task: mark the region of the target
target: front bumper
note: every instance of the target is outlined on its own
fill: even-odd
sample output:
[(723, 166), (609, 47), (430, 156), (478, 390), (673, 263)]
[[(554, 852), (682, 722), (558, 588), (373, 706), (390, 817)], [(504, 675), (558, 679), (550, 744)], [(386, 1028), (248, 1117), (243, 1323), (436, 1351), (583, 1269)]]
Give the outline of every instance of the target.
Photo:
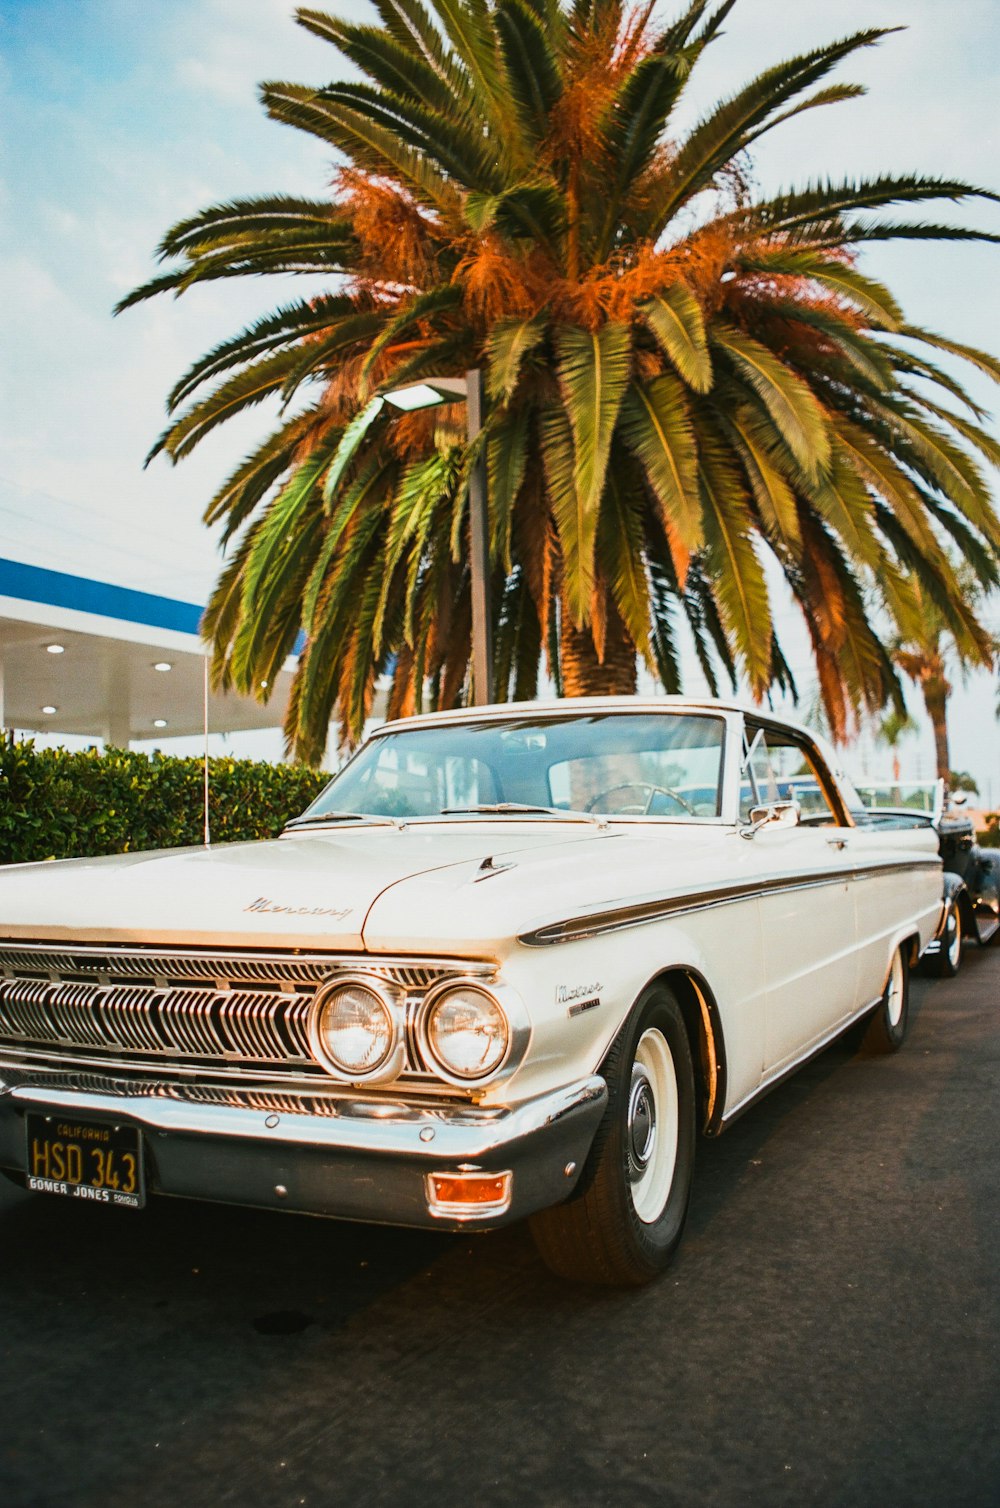
[[(228, 1102), (204, 1102), (205, 1085), (186, 1093), (184, 1083), (125, 1077), (102, 1077), (97, 1088), (92, 1076), (72, 1071), (39, 1071), (0, 1061), (0, 1168), (26, 1171), (25, 1113), (73, 1112), (88, 1119), (138, 1127), (144, 1143), (147, 1189), (153, 1193), (386, 1224), (439, 1229), (494, 1228), (566, 1199), (577, 1181), (608, 1099), (604, 1080), (595, 1075), (511, 1108), (449, 1103), (426, 1105), (349, 1098), (313, 1089), (287, 1098), (294, 1109), (255, 1108), (253, 1091), (223, 1091)], [(432, 1172), (450, 1173), (469, 1165), (486, 1173), (513, 1172), (510, 1204), (503, 1212), (447, 1217), (430, 1213), (425, 1177)]]

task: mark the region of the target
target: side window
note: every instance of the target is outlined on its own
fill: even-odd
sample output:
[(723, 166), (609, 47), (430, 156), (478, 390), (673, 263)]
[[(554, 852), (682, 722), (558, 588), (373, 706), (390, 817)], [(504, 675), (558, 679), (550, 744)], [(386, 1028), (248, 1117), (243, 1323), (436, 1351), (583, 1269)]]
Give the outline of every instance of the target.
[(807, 747), (785, 733), (748, 724), (745, 733), (744, 760), (740, 794), (740, 818), (748, 822), (751, 808), (791, 800), (798, 803), (802, 825), (839, 825), (840, 818), (826, 790)]

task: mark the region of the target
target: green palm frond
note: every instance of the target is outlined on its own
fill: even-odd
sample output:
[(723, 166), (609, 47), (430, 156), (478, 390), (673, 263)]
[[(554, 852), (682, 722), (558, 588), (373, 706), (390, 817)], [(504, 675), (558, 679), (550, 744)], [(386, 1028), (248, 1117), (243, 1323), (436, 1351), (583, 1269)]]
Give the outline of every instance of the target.
[(359, 515), (378, 518), (383, 509), (383, 500), (393, 492), (397, 469), (395, 462), (374, 454), (360, 467), (352, 484), (344, 490), (339, 503), (331, 518), (321, 546), (317, 552), (312, 571), (303, 593), (302, 610), (303, 623), (308, 626), (313, 622), (320, 596), (326, 585), (331, 566), (344, 535)]
[(765, 71), (730, 99), (722, 101), (687, 137), (671, 163), (662, 194), (656, 204), (656, 228), (661, 229), (687, 200), (709, 183), (719, 168), (745, 147), (751, 132), (759, 135), (766, 122), (801, 91), (816, 84), (842, 60), (857, 50), (876, 44), (891, 32), (890, 27), (860, 31), (833, 45), (804, 54)]
[(522, 407), (506, 413), (492, 426), (487, 446), (488, 492), (491, 527), (491, 557), (501, 562), (508, 574), (514, 569), (511, 551), (514, 511), (528, 465), (531, 411)]
[(697, 300), (686, 284), (678, 282), (668, 287), (661, 293), (643, 304), (640, 309), (641, 315), (663, 351), (688, 386), (699, 392), (707, 392), (712, 385), (713, 374), (703, 315)]
[(597, 525), (597, 509), (581, 510), (575, 475), (575, 458), (573, 434), (568, 417), (562, 407), (554, 406), (542, 411), (539, 420), (540, 448), (552, 514), (562, 548), (566, 607), (579, 627), (587, 620), (594, 586), (594, 553)]
[(600, 554), (609, 579), (614, 602), (638, 652), (654, 674), (657, 661), (653, 653), (649, 587), (644, 558), (644, 498), (636, 477), (629, 477), (628, 458), (624, 455), (615, 460), (609, 471), (599, 536)]
[(599, 258), (606, 256), (612, 245), (620, 222), (623, 197), (649, 164), (659, 144), (666, 122), (690, 73), (690, 61), (684, 54), (654, 53), (642, 60), (628, 76), (611, 106), (604, 128), (604, 143), (611, 167), (609, 179), (604, 184), (605, 210), (597, 245)]
[(964, 360), (973, 366), (983, 374), (1000, 383), (1000, 360), (988, 353), (966, 344), (952, 340), (916, 326), (906, 325), (898, 330), (899, 335), (916, 340)]
[(988, 198), (997, 197), (964, 181), (915, 175), (887, 175), (869, 179), (849, 179), (838, 182), (818, 181), (798, 190), (781, 194), (738, 211), (734, 217), (737, 223), (776, 233), (811, 227), (862, 210), (880, 209), (897, 203), (916, 203), (944, 199), (958, 203), (969, 197)]
[(559, 58), (550, 38), (550, 22), (522, 0), (498, 0), (494, 13), (496, 32), (503, 59), (506, 77), (522, 131), (530, 143), (539, 143), (547, 134), (551, 112), (562, 92)]
[(163, 450), (176, 462), (189, 454), (205, 436), (220, 424), (280, 391), (290, 365), (298, 356), (292, 351), (270, 356), (224, 382), (205, 398), (191, 407), (163, 433), (147, 456), (145, 465)]
[(674, 377), (665, 374), (646, 384), (632, 384), (622, 409), (620, 432), (625, 443), (641, 463), (649, 487), (658, 504), (665, 529), (675, 534), (690, 554), (704, 544), (702, 512), (698, 488), (696, 438), (682, 384)]
[(576, 488), (582, 509), (595, 508), (602, 491), (613, 432), (630, 377), (631, 335), (626, 325), (609, 324), (594, 332), (565, 325), (556, 334), (556, 370), (574, 438)]
[(390, 128), (372, 121), (362, 112), (330, 101), (318, 102), (315, 92), (292, 85), (274, 83), (262, 86), (261, 97), (268, 114), (275, 119), (304, 130), (333, 145), (374, 175), (400, 179), (418, 201), (432, 209), (446, 213), (456, 206), (456, 195), (446, 172), (431, 162), (426, 155), (402, 140)]
[(727, 641), (733, 645), (754, 694), (762, 695), (770, 682), (772, 626), (765, 577), (747, 525), (746, 496), (738, 474), (716, 440), (708, 441), (703, 431), (699, 467), (699, 476), (704, 508), (704, 525), (707, 544), (705, 560), (713, 585), (713, 596), (725, 627)]
[(317, 422), (318, 414), (316, 408), (296, 416), (270, 434), (229, 476), (207, 505), (203, 515), (204, 523), (213, 524), (225, 518), (225, 528), (222, 538), (223, 545), (238, 530), (275, 483), (289, 468), (297, 448)]
[(170, 392), (166, 403), (171, 413), (205, 382), (234, 366), (244, 365), (279, 347), (296, 343), (323, 332), (354, 309), (354, 301), (346, 294), (301, 301), (282, 308), (252, 324), (238, 334), (218, 344), (192, 365)]
[(794, 558), (801, 544), (797, 497), (790, 480), (796, 471), (794, 461), (767, 418), (751, 407), (734, 405), (735, 411), (728, 410), (718, 418), (731, 432), (757, 507), (765, 533), (772, 542), (782, 541)]
[(728, 358), (733, 372), (762, 403), (797, 462), (808, 475), (815, 476), (828, 467), (831, 451), (830, 438), (826, 417), (809, 386), (762, 344), (735, 328), (716, 320), (711, 333), (712, 344)]
[(740, 264), (745, 270), (805, 278), (841, 296), (860, 311), (873, 326), (892, 332), (898, 330), (905, 320), (902, 311), (888, 289), (881, 283), (842, 261), (833, 260), (810, 251), (783, 247), (760, 255), (740, 254)]
[(369, 389), (369, 380), (371, 372), (385, 350), (403, 332), (415, 324), (436, 314), (456, 308), (461, 300), (461, 290), (454, 285), (447, 284), (417, 295), (403, 304), (396, 314), (385, 322), (380, 332), (370, 344), (360, 368), (359, 379), (359, 395), (366, 396)]
[[(988, 416), (976, 402), (965, 388), (939, 366), (917, 353), (886, 344), (882, 348), (894, 369), (910, 377), (916, 377), (950, 394), (960, 402), (980, 422)], [(913, 397), (912, 390), (907, 389)]]
[(372, 398), (350, 422), (344, 430), (323, 482), (322, 497), (324, 506), (328, 512), (332, 510), (340, 483), (371, 428), (381, 415), (385, 405), (385, 399), (379, 395)]
[(472, 105), (472, 96), (462, 87), (463, 81), (456, 70), (444, 71), (439, 60), (436, 67), (417, 51), (402, 44), (384, 29), (345, 22), (321, 12), (299, 9), (295, 17), (305, 29), (336, 46), (341, 53), (375, 82), (397, 95), (408, 93), (440, 111), (452, 109), (457, 104)]
[(516, 389), (524, 360), (539, 346), (546, 334), (546, 322), (539, 316), (515, 319), (498, 322), (491, 331), (487, 341), (487, 390), (491, 398), (505, 402), (512, 398)]
[(476, 135), (463, 128), (463, 121), (454, 104), (445, 113), (427, 107), (419, 97), (399, 96), (365, 84), (339, 84), (327, 86), (310, 97), (314, 107), (343, 106), (370, 122), (398, 136), (415, 149), (428, 161), (434, 161), (451, 177), (487, 192), (502, 189), (503, 180), (493, 152)]

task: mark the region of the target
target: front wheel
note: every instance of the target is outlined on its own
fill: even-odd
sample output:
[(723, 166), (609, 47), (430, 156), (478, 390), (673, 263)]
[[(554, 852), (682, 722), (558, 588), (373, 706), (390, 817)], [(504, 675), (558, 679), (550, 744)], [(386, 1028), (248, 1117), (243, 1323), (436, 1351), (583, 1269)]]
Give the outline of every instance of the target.
[(886, 985), (881, 1000), (869, 1019), (862, 1041), (862, 1050), (874, 1054), (890, 1054), (899, 1050), (905, 1038), (908, 1025), (909, 997), (909, 967), (904, 947), (900, 946), (894, 953)]
[(603, 1065), (609, 1092), (608, 1105), (575, 1195), (567, 1202), (532, 1217), (531, 1229), (540, 1254), (554, 1273), (574, 1281), (619, 1286), (638, 1286), (655, 1278), (666, 1268), (681, 1239), (690, 1197), (696, 1133), (696, 1094), (691, 1050), (679, 1004), (667, 988), (654, 987), (643, 997)]

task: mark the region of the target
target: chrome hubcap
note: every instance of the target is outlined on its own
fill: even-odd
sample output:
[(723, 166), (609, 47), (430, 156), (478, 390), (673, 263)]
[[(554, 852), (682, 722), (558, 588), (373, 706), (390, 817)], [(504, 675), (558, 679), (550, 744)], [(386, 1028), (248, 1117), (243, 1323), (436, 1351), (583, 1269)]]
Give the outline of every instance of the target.
[(901, 954), (897, 951), (893, 959), (887, 991), (886, 1002), (887, 1019), (892, 1027), (898, 1026), (902, 1017), (903, 1007), (903, 966)]
[(652, 1088), (645, 1071), (638, 1063), (633, 1066), (628, 1118), (628, 1154), (630, 1179), (634, 1183), (641, 1177), (648, 1164), (653, 1149), (656, 1132), (656, 1111)]
[(630, 1084), (626, 1130), (627, 1167), (633, 1208), (642, 1223), (653, 1224), (661, 1217), (668, 1201), (673, 1181), (678, 1148), (679, 1116), (677, 1079), (671, 1050), (662, 1032), (653, 1028), (644, 1032), (637, 1045)]
[(956, 910), (951, 910), (948, 930), (946, 934), (947, 944), (947, 955), (952, 968), (957, 968), (961, 952), (962, 940), (960, 918)]

